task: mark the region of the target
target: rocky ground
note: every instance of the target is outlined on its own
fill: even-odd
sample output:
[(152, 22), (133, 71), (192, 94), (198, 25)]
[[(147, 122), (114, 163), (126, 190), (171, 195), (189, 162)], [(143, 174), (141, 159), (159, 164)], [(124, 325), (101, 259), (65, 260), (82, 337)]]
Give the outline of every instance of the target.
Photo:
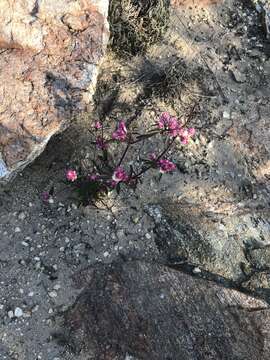
[[(169, 28), (161, 43), (151, 46), (146, 54), (135, 56), (130, 59), (120, 57), (109, 51), (102, 67), (95, 97), (94, 112), (86, 119), (78, 119), (69, 130), (52, 140), (43, 154), (10, 184), (2, 189), (0, 195), (0, 322), (0, 359), (36, 360), (79, 359), (150, 359), (177, 359), (177, 348), (168, 345), (168, 353), (161, 354), (155, 338), (146, 350), (135, 351), (133, 346), (123, 346), (119, 354), (107, 351), (112, 344), (100, 340), (98, 330), (83, 330), (90, 335), (83, 343), (75, 346), (72, 336), (64, 337), (65, 329), (73, 329), (75, 313), (69, 310), (82, 290), (82, 286), (78, 286), (78, 279), (86, 273), (86, 280), (91, 283), (90, 292), (94, 292), (99, 281), (91, 282), (87, 277), (87, 269), (135, 260), (163, 265), (153, 265), (155, 270), (170, 281), (191, 283), (184, 290), (192, 298), (198, 295), (194, 289), (214, 288), (209, 293), (209, 299), (219, 293), (221, 284), (229, 294), (224, 303), (230, 305), (230, 294), (236, 289), (247, 294), (249, 301), (258, 301), (255, 306), (256, 313), (267, 319), (270, 299), (270, 228), (269, 224), (270, 200), (270, 104), (270, 44), (266, 38), (260, 15), (251, 3), (227, 0), (217, 5), (193, 1), (174, 1)], [(125, 190), (119, 195), (112, 193), (97, 207), (79, 207), (75, 197), (62, 181), (66, 167), (79, 165), (81, 158), (90, 158), (92, 151), (86, 129), (99, 115), (111, 122), (123, 118), (142, 127), (151, 122), (164, 110), (184, 118), (189, 112), (193, 109), (191, 123), (197, 130), (196, 140), (173, 154), (177, 167), (177, 171), (160, 179), (153, 173), (148, 173), (136, 193)], [(246, 359), (246, 353), (226, 355), (219, 354), (209, 339), (205, 340), (209, 351), (203, 358), (204, 347), (182, 359)], [(124, 265), (124, 271), (136, 271), (143, 281), (143, 273), (149, 274), (146, 279), (153, 277), (153, 270), (146, 265)], [(93, 338), (108, 349), (102, 354), (97, 354), (86, 345)], [(269, 333), (250, 329), (246, 336), (269, 342)], [(54, 185), (55, 194), (49, 204), (41, 202), (41, 193)], [(269, 344), (255, 351), (253, 358), (269, 359)], [(119, 281), (119, 288), (130, 281), (141, 283), (131, 275)], [(166, 308), (161, 306), (155, 315), (158, 319)], [(91, 297), (90, 309), (100, 309)], [(246, 319), (246, 313), (241, 312), (231, 316)], [(219, 311), (219, 305), (213, 300), (212, 311)], [(140, 314), (140, 302), (132, 305)], [(153, 337), (151, 318), (148, 335)], [(103, 338), (114, 333), (100, 332)], [(133, 286), (130, 297), (136, 298)], [(145, 283), (151, 288), (153, 279)], [(113, 342), (122, 338), (118, 333)], [(75, 332), (85, 325), (77, 325)], [(172, 275), (167, 267), (175, 269)], [(142, 309), (141, 318), (147, 317)], [(235, 306), (244, 306), (245, 301)], [(173, 320), (173, 311), (168, 318)], [(181, 345), (188, 351), (187, 344)], [(263, 320), (257, 320), (264, 326)]]

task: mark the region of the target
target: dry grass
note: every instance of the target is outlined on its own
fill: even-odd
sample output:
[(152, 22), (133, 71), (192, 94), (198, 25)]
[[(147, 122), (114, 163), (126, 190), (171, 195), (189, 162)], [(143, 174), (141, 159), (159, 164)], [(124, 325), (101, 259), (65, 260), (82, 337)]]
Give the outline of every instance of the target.
[(169, 19), (169, 14), (170, 0), (112, 0), (110, 3), (109, 14), (109, 18), (111, 30), (111, 46), (114, 52), (121, 56), (128, 57), (141, 53), (144, 53), (149, 46), (161, 39), (167, 28)]

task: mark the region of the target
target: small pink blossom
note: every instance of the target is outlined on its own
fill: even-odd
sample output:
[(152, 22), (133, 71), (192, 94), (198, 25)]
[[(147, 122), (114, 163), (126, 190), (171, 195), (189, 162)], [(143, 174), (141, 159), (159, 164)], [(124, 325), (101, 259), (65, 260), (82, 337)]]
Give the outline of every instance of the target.
[(190, 138), (194, 136), (196, 131), (195, 130), (194, 128), (181, 128), (179, 132), (179, 135), (181, 143), (185, 145), (189, 143)]
[(195, 128), (189, 128), (188, 131), (190, 137), (193, 137), (194, 136), (196, 132)]
[(50, 196), (49, 192), (48, 191), (44, 191), (41, 195), (42, 200), (47, 203), (49, 202)]
[(112, 188), (115, 188), (117, 185), (119, 183), (113, 180), (109, 180), (108, 182), (107, 180), (107, 185)]
[(179, 121), (176, 117), (171, 117), (169, 113), (165, 112), (166, 113), (162, 113), (157, 123), (159, 129), (164, 129), (169, 131), (169, 135), (173, 137), (179, 136), (178, 135), (181, 128), (181, 125)]
[(169, 134), (173, 137), (179, 136), (178, 135), (181, 128), (181, 124), (179, 122), (177, 118), (173, 117), (170, 120), (168, 127), (169, 129)]
[(116, 182), (116, 183), (123, 182), (127, 181), (129, 178), (127, 174), (124, 169), (120, 166), (118, 166), (115, 170), (112, 177), (112, 180)]
[(88, 175), (88, 179), (92, 181), (96, 181), (99, 180), (99, 175), (95, 174), (90, 174), (92, 175)]
[(103, 137), (99, 136), (96, 139), (96, 147), (101, 150), (105, 150), (108, 147), (106, 143), (102, 138)]
[(126, 125), (124, 121), (120, 121), (118, 125), (117, 131), (113, 132), (112, 137), (115, 140), (124, 141), (126, 139), (127, 135), (127, 130)]
[(95, 129), (98, 130), (102, 128), (102, 125), (100, 121), (96, 121), (95, 125)]
[(77, 172), (74, 170), (70, 169), (66, 171), (66, 179), (69, 181), (73, 182), (77, 180)]
[(160, 169), (161, 174), (162, 173), (165, 173), (173, 171), (176, 169), (176, 165), (172, 162), (166, 159), (161, 159), (158, 161), (158, 165)]
[(149, 159), (153, 161), (154, 161), (158, 158), (157, 157), (156, 153), (150, 153), (149, 155)]
[(162, 113), (157, 123), (158, 127), (161, 129), (162, 129), (166, 128), (169, 124), (171, 116), (170, 115), (168, 112), (163, 112), (165, 113)]

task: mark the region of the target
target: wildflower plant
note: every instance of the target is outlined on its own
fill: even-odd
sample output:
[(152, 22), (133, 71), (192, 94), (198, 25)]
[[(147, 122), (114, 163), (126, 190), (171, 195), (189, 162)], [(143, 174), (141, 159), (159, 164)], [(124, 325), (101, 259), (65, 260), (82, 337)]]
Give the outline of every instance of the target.
[[(103, 195), (111, 191), (115, 190), (119, 193), (123, 185), (124, 186), (135, 189), (142, 180), (144, 174), (151, 169), (155, 169), (162, 174), (173, 172), (177, 167), (168, 157), (169, 152), (175, 149), (177, 142), (183, 145), (187, 145), (189, 141), (195, 134), (195, 129), (186, 127), (180, 120), (166, 112), (163, 112), (151, 127), (142, 134), (136, 129), (130, 130), (125, 121), (121, 120), (114, 129), (104, 125), (103, 121), (97, 121), (90, 130), (92, 138), (91, 144), (95, 147), (94, 158), (92, 161), (92, 168), (80, 170), (70, 169), (66, 170), (66, 181), (71, 185), (77, 189), (83, 205), (87, 205), (93, 203)], [(158, 136), (162, 138), (164, 144), (161, 151), (150, 152), (146, 159), (140, 158), (139, 164), (134, 165), (127, 162), (128, 155), (133, 154), (133, 147), (140, 142), (150, 141), (150, 139)], [(113, 147), (117, 149), (118, 156), (114, 157), (110, 151)]]

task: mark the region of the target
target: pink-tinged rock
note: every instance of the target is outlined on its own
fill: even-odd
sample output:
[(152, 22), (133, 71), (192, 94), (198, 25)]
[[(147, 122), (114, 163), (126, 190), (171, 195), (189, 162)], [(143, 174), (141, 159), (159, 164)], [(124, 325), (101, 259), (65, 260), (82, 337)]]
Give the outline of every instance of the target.
[(107, 19), (108, 0), (0, 0), (0, 181), (7, 180), (18, 171), (22, 169), (43, 151), (51, 136), (67, 127), (74, 114), (78, 114), (86, 110), (94, 90), (99, 66), (105, 52), (109, 34)]

